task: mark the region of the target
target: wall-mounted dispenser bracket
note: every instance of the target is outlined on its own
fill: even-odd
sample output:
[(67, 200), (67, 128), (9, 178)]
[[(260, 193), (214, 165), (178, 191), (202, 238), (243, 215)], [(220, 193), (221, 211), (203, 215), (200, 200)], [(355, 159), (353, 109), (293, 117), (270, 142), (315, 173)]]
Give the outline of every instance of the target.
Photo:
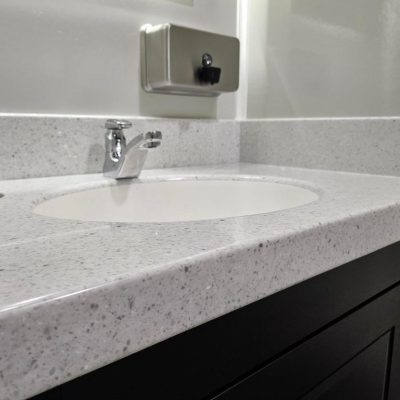
[(141, 30), (141, 69), (142, 85), (145, 91), (159, 93), (198, 96), (217, 96), (222, 93), (237, 91), (239, 84), (239, 60), (240, 46), (238, 38), (198, 30), (179, 26), (168, 23), (154, 26), (150, 25), (143, 26)]

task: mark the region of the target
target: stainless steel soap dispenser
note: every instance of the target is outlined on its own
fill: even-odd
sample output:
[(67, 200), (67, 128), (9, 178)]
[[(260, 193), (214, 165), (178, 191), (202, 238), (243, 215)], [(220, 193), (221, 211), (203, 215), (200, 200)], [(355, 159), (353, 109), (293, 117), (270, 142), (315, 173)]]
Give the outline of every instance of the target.
[(222, 93), (237, 91), (239, 84), (239, 67), (240, 45), (238, 38), (208, 32), (166, 23), (154, 26), (150, 25), (143, 26), (141, 30), (141, 65), (142, 85), (145, 91), (159, 93), (198, 96), (217, 96)]

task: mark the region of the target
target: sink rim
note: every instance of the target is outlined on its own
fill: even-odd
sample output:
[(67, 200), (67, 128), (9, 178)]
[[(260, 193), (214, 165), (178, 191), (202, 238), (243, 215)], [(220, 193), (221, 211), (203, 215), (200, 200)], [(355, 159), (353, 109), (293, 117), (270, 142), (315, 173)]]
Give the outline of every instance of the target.
[[(255, 216), (260, 215), (271, 214), (305, 206), (321, 200), (323, 196), (323, 191), (315, 185), (308, 182), (290, 178), (284, 178), (272, 176), (235, 174), (201, 175), (197, 174), (191, 175), (186, 175), (173, 176), (169, 175), (165, 176), (161, 175), (159, 176), (145, 177), (140, 179), (116, 181), (105, 178), (101, 181), (97, 181), (92, 183), (76, 184), (54, 191), (50, 191), (43, 193), (40, 199), (36, 199), (32, 204), (31, 213), (38, 217), (67, 222), (103, 223), (136, 224), (160, 224), (200, 222), (212, 221)], [(162, 221), (111, 221), (105, 218), (104, 220), (71, 218), (58, 215), (47, 215), (44, 213), (36, 212), (36, 208), (42, 204), (57, 198), (77, 193), (81, 193), (98, 189), (130, 185), (138, 185), (150, 183), (155, 183), (172, 182), (225, 181), (238, 181), (268, 183), (286, 185), (292, 186), (296, 188), (308, 190), (316, 196), (316, 198), (308, 202), (294, 206), (275, 210), (242, 215), (221, 216), (220, 218), (190, 219), (184, 220)]]
[(193, 174), (163, 175), (161, 174), (157, 176), (147, 176), (134, 179), (130, 179), (116, 180), (104, 177), (103, 180), (99, 181), (69, 184), (62, 189), (58, 188), (54, 190), (50, 189), (44, 192), (32, 202), (32, 210), (40, 204), (46, 201), (62, 196), (106, 187), (142, 184), (159, 182), (180, 181), (252, 181), (290, 185), (311, 191), (318, 196), (318, 200), (322, 199), (325, 193), (320, 187), (312, 183), (300, 179), (286, 178), (269, 175), (228, 174), (220, 174), (216, 175), (206, 174)]

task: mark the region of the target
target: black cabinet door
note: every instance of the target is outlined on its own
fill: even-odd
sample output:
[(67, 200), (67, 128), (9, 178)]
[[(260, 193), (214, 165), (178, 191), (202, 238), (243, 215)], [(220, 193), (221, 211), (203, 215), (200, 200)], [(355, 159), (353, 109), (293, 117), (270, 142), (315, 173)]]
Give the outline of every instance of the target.
[(265, 400), (270, 399), (279, 400), (310, 399), (333, 400), (382, 400), (391, 361), (392, 339), (395, 330), (395, 325), (400, 307), (400, 289), (396, 288), (345, 317), (281, 356), (215, 397), (214, 400)]
[(357, 399), (370, 400), (384, 400), (387, 380), (387, 370), (389, 357), (390, 341), (391, 334), (387, 333), (366, 349), (354, 358), (300, 400), (353, 400)]

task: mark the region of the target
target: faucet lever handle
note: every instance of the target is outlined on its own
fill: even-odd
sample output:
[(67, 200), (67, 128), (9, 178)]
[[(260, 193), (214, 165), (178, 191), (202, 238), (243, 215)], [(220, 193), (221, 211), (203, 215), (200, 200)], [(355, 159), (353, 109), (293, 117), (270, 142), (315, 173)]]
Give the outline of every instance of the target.
[(105, 124), (105, 128), (109, 130), (121, 130), (126, 129), (132, 127), (132, 123), (130, 121), (124, 120), (112, 119), (108, 119)]
[(150, 131), (145, 134), (144, 137), (147, 140), (161, 140), (162, 138), (162, 133), (159, 131)]

